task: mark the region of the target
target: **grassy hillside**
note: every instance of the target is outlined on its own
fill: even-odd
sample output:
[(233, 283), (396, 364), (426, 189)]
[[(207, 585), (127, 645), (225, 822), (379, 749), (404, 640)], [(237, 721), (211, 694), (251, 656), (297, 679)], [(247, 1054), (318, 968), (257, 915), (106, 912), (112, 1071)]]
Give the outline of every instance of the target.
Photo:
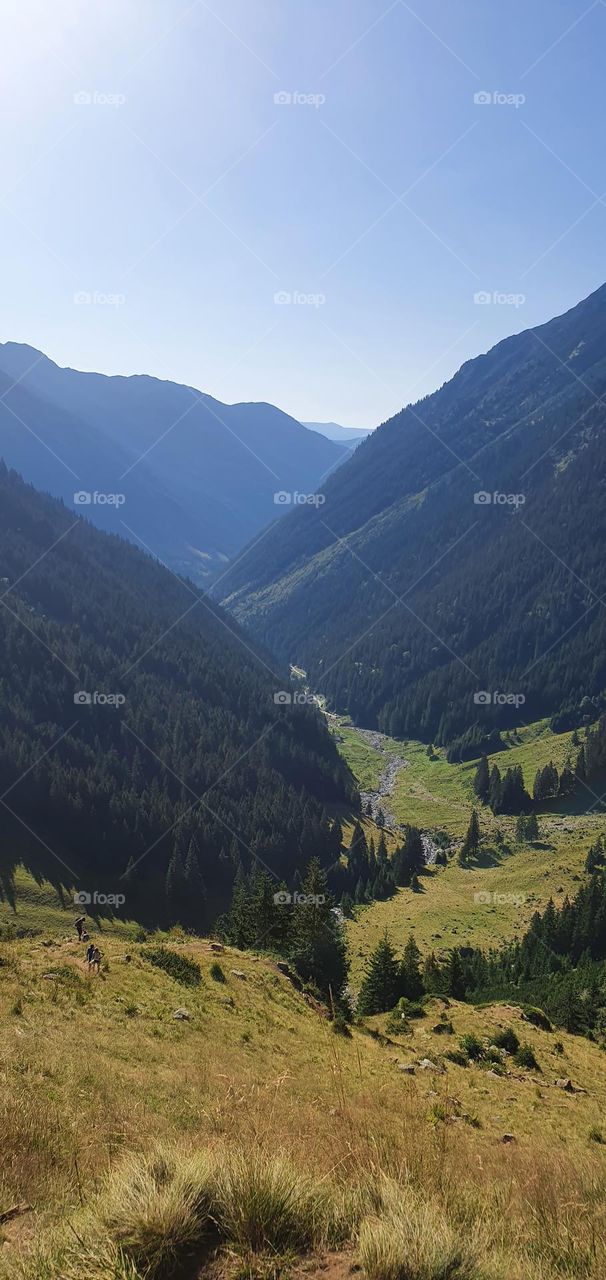
[[(386, 929), (395, 943), (403, 942), (412, 928), (421, 950), (434, 949), (437, 953), (456, 945), (488, 946), (522, 934), (534, 912), (545, 907), (550, 897), (559, 902), (578, 887), (588, 849), (605, 826), (599, 786), (564, 799), (545, 801), (538, 811), (540, 839), (535, 845), (521, 846), (515, 842), (515, 817), (494, 817), (488, 808), (478, 807), (485, 846), (478, 864), (463, 869), (454, 860), (444, 869), (429, 868), (421, 880), (421, 893), (401, 889), (394, 898), (356, 910), (356, 919), (348, 925), (354, 977), (358, 979), (368, 955)], [(331, 717), (330, 722), (339, 748), (364, 789), (375, 789), (391, 753), (404, 758), (407, 764), (396, 776), (394, 789), (386, 804), (398, 822), (415, 824), (423, 830), (443, 830), (455, 841), (464, 835), (474, 803), (473, 782), (477, 762), (449, 765), (443, 751), (435, 749), (433, 760), (422, 743), (382, 738), (380, 750), (346, 720)], [(535, 772), (551, 760), (560, 768), (571, 753), (571, 733), (554, 734), (544, 720), (511, 734), (505, 749), (490, 758), (503, 770), (521, 764), (527, 786), (531, 791)], [(503, 835), (503, 845), (494, 843), (498, 831)]]
[[(0, 944), (0, 1142), (3, 1151), (0, 1213), (23, 1201), (32, 1208), (0, 1226), (6, 1242), (0, 1252), (0, 1275), (23, 1280), (127, 1280), (177, 1274), (177, 1260), (191, 1249), (190, 1280), (202, 1273), (192, 1170), (211, 1188), (223, 1271), (235, 1275), (277, 1275), (299, 1254), (312, 1255), (306, 1274), (325, 1267), (325, 1251), (339, 1246), (343, 1275), (358, 1258), (370, 1280), (387, 1280), (392, 1249), (405, 1252), (411, 1280), (487, 1280), (603, 1276), (606, 1264), (606, 1230), (603, 1217), (606, 1155), (599, 1140), (606, 1099), (602, 1053), (586, 1040), (550, 1034), (520, 1022), (514, 1009), (480, 1010), (434, 1001), (407, 1037), (386, 1033), (384, 1017), (353, 1028), (351, 1038), (336, 1034), (321, 1007), (297, 992), (268, 957), (228, 949), (215, 955), (206, 941), (169, 939), (170, 948), (200, 965), (200, 985), (184, 986), (148, 960), (156, 940), (136, 944), (108, 930), (101, 941), (104, 965), (99, 977), (85, 973), (82, 949), (43, 914), (44, 934)], [(444, 1072), (421, 1068), (419, 1060), (427, 1057), (439, 1067), (444, 1051), (470, 1030), (491, 1042), (497, 1028), (511, 1025), (534, 1048), (542, 1073), (517, 1070), (499, 1078), (483, 1068), (445, 1062)], [(148, 1263), (159, 1239), (176, 1251), (164, 1266)], [(567, 1094), (554, 1085), (559, 1076), (569, 1076), (585, 1093)], [(432, 1032), (442, 1013), (453, 1025), (452, 1035)], [(160, 1143), (166, 1154), (161, 1165), (148, 1163)], [(450, 1271), (438, 1270), (438, 1255), (451, 1258)], [(413, 1076), (398, 1066), (416, 1064)]]

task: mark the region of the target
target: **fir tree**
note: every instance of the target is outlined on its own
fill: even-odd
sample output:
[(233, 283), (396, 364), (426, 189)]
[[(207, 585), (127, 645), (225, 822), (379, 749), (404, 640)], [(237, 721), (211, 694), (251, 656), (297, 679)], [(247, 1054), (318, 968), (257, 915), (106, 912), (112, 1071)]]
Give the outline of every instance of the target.
[(358, 997), (357, 1010), (360, 1016), (367, 1016), (391, 1010), (395, 1005), (399, 996), (400, 970), (392, 944), (386, 935), (380, 941), (370, 957)]

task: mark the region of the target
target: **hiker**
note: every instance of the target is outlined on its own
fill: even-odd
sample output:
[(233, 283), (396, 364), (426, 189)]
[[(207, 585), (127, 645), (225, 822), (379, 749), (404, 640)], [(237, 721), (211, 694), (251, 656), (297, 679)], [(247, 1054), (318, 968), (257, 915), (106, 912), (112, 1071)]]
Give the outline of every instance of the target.
[(77, 931), (79, 941), (82, 941), (85, 921), (86, 917), (82, 916), (77, 918), (75, 922), (75, 927)]
[(94, 957), (95, 947), (92, 942), (88, 947), (86, 953), (86, 958), (88, 966), (89, 971), (91, 970), (93, 963)]
[(98, 974), (100, 971), (101, 954), (98, 947), (94, 946), (93, 948), (92, 961), (92, 967)]

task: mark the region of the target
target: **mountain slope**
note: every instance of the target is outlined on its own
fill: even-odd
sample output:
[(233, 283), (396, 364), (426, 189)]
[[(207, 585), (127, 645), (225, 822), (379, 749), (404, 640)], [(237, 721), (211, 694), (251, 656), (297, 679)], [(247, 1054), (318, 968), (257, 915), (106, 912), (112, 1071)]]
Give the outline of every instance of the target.
[(156, 921), (177, 920), (199, 927), (229, 901), (235, 872), (260, 860), (277, 879), (290, 878), (314, 854), (330, 862), (333, 843), (323, 804), (353, 795), (352, 785), (318, 714), (311, 706), (276, 706), (273, 695), (286, 681), (270, 656), (253, 647), (198, 590), (189, 587), (124, 541), (106, 536), (53, 500), (41, 496), (2, 466), (0, 473), (0, 780), (3, 850), (0, 873), (9, 894), (12, 868), (20, 861), (68, 887), (126, 895), (129, 911)]
[[(444, 743), (470, 728), (479, 735), (489, 728), (577, 707), (583, 696), (599, 696), (606, 687), (604, 595), (606, 576), (599, 543), (606, 533), (605, 495), (606, 285), (564, 316), (504, 341), (487, 354), (467, 363), (449, 383), (414, 407), (409, 406), (367, 438), (325, 486), (325, 505), (294, 512), (276, 535), (270, 531), (258, 552), (252, 547), (222, 580), (220, 597), (259, 638), (271, 637), (276, 652), (307, 669), (312, 685), (363, 723)], [(515, 695), (517, 705), (493, 700), (496, 692)], [(478, 706), (473, 695), (488, 691), (491, 700)]]
[(189, 387), (144, 376), (114, 377), (63, 369), (31, 347), (8, 342), (0, 347), (0, 454), (28, 480), (72, 505), (75, 492), (124, 495), (120, 506), (90, 502), (87, 512), (94, 523), (141, 543), (176, 570), (202, 582), (261, 529), (289, 508), (287, 502), (275, 504), (274, 493), (312, 493), (325, 475), (347, 455), (347, 442), (340, 446), (307, 429), (271, 404), (226, 405)]

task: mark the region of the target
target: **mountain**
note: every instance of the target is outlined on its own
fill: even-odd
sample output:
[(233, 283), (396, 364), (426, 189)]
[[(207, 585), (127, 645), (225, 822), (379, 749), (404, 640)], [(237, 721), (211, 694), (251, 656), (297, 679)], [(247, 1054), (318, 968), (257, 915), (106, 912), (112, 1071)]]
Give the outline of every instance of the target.
[(113, 377), (61, 368), (36, 349), (16, 343), (0, 344), (0, 456), (36, 486), (74, 506), (83, 503), (92, 522), (142, 545), (176, 571), (203, 583), (270, 522), (287, 511), (297, 495), (311, 494), (335, 466), (347, 456), (346, 441), (340, 446), (309, 430), (271, 404), (226, 405), (190, 387), (145, 376)]
[(492, 730), (550, 715), (576, 722), (584, 698), (599, 704), (606, 685), (606, 567), (602, 550), (606, 533), (606, 285), (563, 316), (502, 341), (487, 354), (467, 362), (450, 382), (415, 405), (407, 407), (368, 437), (325, 485), (323, 506), (298, 510), (228, 571), (216, 593), (258, 640), (270, 639), (275, 653), (307, 670), (311, 685), (362, 724), (447, 745), (462, 735), (479, 743)]
[(333, 422), (303, 422), (303, 426), (324, 436), (329, 439), (339, 443), (344, 443), (353, 448), (361, 440), (371, 433), (371, 429), (345, 427)]
[(0, 784), (3, 845), (0, 880), (7, 880), (18, 861), (53, 881), (107, 894), (125, 893), (131, 914), (156, 921), (180, 920), (194, 927), (213, 920), (230, 898), (235, 873), (259, 864), (287, 882), (314, 854), (327, 864), (334, 859), (334, 838), (323, 805), (355, 798), (351, 780), (315, 708), (293, 702), (277, 706), (274, 694), (289, 688), (285, 674), (202, 594), (122, 539), (106, 535), (53, 499), (41, 495), (0, 465)]

